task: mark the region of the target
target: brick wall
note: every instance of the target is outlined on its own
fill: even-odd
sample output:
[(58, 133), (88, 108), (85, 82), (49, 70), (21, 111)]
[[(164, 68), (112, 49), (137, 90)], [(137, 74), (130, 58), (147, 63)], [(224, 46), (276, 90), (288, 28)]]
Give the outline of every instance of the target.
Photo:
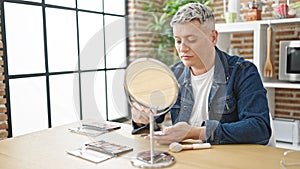
[[(135, 58), (144, 57), (151, 57), (151, 45), (157, 41), (154, 36), (143, 32), (147, 32), (147, 26), (152, 17), (144, 13), (142, 4), (147, 3), (147, 0), (129, 0), (129, 17), (130, 45), (129, 43), (130, 58), (131, 60)], [(300, 89), (291, 89), (275, 88), (275, 117), (280, 117), (289, 118), (300, 119), (300, 106), (298, 106), (300, 102)], [(283, 40), (300, 39), (300, 24), (296, 25), (273, 26), (275, 40), (273, 56), (274, 56), (275, 74), (276, 78), (278, 78), (279, 41)], [(253, 33), (236, 33), (231, 35), (231, 44), (233, 48), (238, 48), (240, 55), (248, 59), (253, 59)], [(223, 0), (212, 0), (211, 8), (213, 7), (216, 19), (216, 23), (224, 23), (225, 21), (223, 17)], [(262, 13), (262, 20), (274, 19), (274, 15), (272, 5), (274, 2), (274, 0), (264, 0), (264, 5)], [(246, 14), (247, 8), (247, 3), (251, 0), (240, 0), (240, 4), (241, 9), (240, 14), (242, 19), (244, 19)], [(159, 0), (155, 0), (158, 6), (163, 1)], [(295, 0), (290, 0), (290, 3), (297, 1)], [(287, 1), (281, 0), (279, 2), (285, 2)]]
[[(7, 138), (8, 134), (8, 130), (7, 132), (8, 126), (7, 120), (8, 118), (6, 112), (7, 111), (6, 108), (5, 103), (6, 105), (5, 91), (4, 76), (3, 59), (3, 51), (2, 34), (2, 29), (0, 25), (0, 140), (6, 138)], [(1, 21), (3, 20), (0, 20), (0, 24), (1, 26)], [(0, 12), (1, 14), (1, 10)]]
[[(152, 31), (148, 30), (150, 29), (146, 26), (153, 21), (152, 16), (150, 13), (145, 13), (143, 5), (147, 4), (152, 1), (144, 0), (128, 0), (128, 4), (129, 32), (129, 55), (131, 60), (137, 58), (148, 57), (152, 57), (152, 44), (157, 43), (158, 39), (156, 35)], [(156, 0), (156, 4), (158, 7), (161, 3), (162, 2)]]
[(276, 89), (275, 92), (275, 100), (276, 104), (275, 109), (275, 116), (279, 117), (288, 118), (300, 119), (300, 90), (298, 89)]

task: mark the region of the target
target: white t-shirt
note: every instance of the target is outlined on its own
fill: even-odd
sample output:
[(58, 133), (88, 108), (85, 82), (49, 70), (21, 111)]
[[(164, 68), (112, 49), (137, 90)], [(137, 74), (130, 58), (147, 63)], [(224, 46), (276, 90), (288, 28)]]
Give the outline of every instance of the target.
[(208, 100), (209, 94), (213, 80), (214, 71), (214, 67), (212, 67), (209, 71), (201, 75), (198, 76), (194, 76), (191, 72), (191, 81), (194, 97), (195, 100), (193, 109), (189, 120), (189, 124), (195, 126), (201, 126), (202, 121), (207, 120), (208, 118)]

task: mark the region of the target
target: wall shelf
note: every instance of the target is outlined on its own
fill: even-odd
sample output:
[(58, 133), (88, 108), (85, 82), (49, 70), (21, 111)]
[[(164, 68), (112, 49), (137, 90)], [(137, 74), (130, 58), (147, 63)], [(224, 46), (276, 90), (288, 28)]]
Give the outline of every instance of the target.
[(276, 81), (272, 82), (264, 82), (264, 86), (267, 88), (280, 88), (295, 89), (300, 89), (300, 83), (286, 82), (281, 82)]
[[(281, 25), (285, 24), (287, 25), (300, 24), (300, 18), (288, 18), (290, 19), (285, 19), (265, 20), (245, 22), (229, 23), (224, 23), (216, 24), (216, 29), (219, 33), (219, 39), (217, 45), (221, 50), (226, 51), (230, 48), (231, 44), (229, 43), (231, 38), (231, 33), (242, 33), (249, 32), (253, 33), (253, 62), (257, 67), (260, 74), (265, 87), (268, 91), (268, 95), (270, 111), (274, 118), (275, 104), (275, 89), (277, 88), (300, 89), (300, 83), (296, 83), (280, 81), (275, 79), (273, 80), (266, 78), (262, 76), (263, 74), (264, 66), (267, 54), (267, 28), (269, 24), (274, 25)], [(274, 46), (275, 38), (273, 38), (273, 50)], [(275, 34), (272, 35), (275, 36)]]
[(223, 33), (226, 32), (238, 32), (249, 31), (253, 31), (261, 25), (265, 25), (272, 24), (276, 25), (281, 24), (293, 24), (300, 23), (300, 18), (287, 18), (289, 19), (284, 19), (266, 20), (254, 21), (244, 22), (228, 23), (224, 23), (216, 24), (216, 30), (219, 30), (217, 31)]
[[(261, 76), (263, 71), (266, 57), (267, 41), (267, 36), (266, 38), (268, 24), (274, 25), (287, 24), (300, 24), (300, 18), (291, 18), (287, 19), (264, 20), (256, 21), (244, 22), (230, 23), (226, 23), (216, 24), (216, 29), (219, 33), (219, 38), (217, 46), (222, 50), (227, 51), (230, 46), (230, 37), (231, 33), (235, 33), (252, 32), (253, 34), (253, 62), (257, 67)], [(273, 81), (262, 77), (265, 87), (272, 88), (293, 88), (300, 89), (300, 83), (282, 82), (278, 80)]]

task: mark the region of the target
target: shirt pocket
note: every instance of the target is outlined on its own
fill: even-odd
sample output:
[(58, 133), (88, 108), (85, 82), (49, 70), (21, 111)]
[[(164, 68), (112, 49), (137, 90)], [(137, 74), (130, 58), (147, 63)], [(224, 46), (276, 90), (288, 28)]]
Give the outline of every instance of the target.
[(213, 110), (213, 112), (217, 113), (218, 114), (222, 114), (224, 115), (233, 113), (236, 108), (236, 98), (231, 95), (230, 95), (216, 99), (215, 103), (211, 106)]

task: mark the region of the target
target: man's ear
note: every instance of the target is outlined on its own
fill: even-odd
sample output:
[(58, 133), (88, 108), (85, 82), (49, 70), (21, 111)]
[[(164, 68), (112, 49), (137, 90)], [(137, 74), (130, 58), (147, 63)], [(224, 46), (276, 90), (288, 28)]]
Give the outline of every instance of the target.
[(212, 40), (213, 45), (216, 46), (218, 39), (218, 32), (215, 30), (213, 30), (211, 34)]

